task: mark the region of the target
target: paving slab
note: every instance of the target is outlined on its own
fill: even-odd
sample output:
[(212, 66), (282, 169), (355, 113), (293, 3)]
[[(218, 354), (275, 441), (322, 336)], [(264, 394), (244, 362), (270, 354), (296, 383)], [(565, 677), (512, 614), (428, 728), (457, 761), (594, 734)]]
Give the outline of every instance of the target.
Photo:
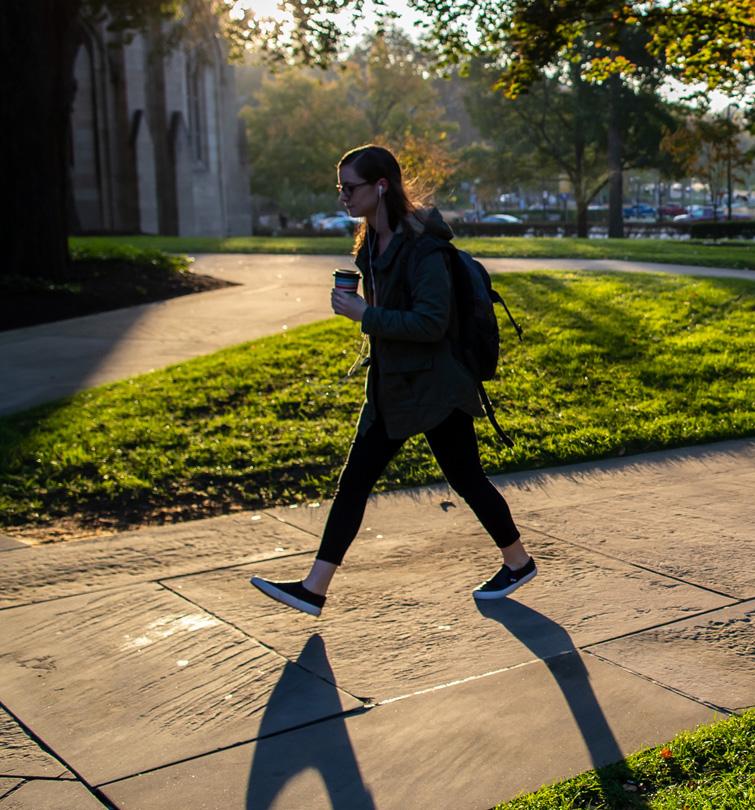
[[(362, 523), (352, 548), (359, 548), (366, 543), (378, 553), (378, 549), (388, 541), (424, 533), (429, 525), (446, 534), (477, 531), (479, 524), (471, 511), (459, 497), (443, 483), (420, 488), (375, 494), (369, 498)], [(283, 506), (264, 510), (264, 514), (272, 519), (307, 532), (317, 538), (317, 548), (332, 502), (329, 498), (315, 504)]]
[[(608, 510), (603, 503), (590, 502), (582, 505), (577, 512), (550, 509), (527, 514), (525, 520), (527, 525), (563, 539), (614, 555), (739, 599), (755, 596), (755, 546), (751, 543), (755, 533), (755, 501), (752, 497), (755, 475), (746, 468), (740, 476), (727, 476), (724, 481), (703, 477), (639, 492), (616, 495)], [(732, 566), (732, 560), (739, 560), (740, 564)]]
[[(289, 659), (294, 659), (315, 625), (327, 645), (337, 685), (365, 699), (379, 701), (532, 660), (730, 604), (730, 599), (532, 532), (528, 537), (529, 547), (539, 564), (540, 575), (522, 591), (522, 603), (514, 599), (478, 609), (470, 591), (500, 565), (500, 554), (479, 525), (449, 535), (426, 518), (424, 532), (356, 544), (336, 576), (320, 620), (309, 619), (272, 601), (247, 583), (252, 573), (275, 579), (300, 579), (312, 561), (303, 557), (274, 560), (162, 582), (202, 608), (234, 625)], [(312, 663), (311, 670), (326, 678)]]
[(732, 475), (738, 476), (755, 472), (755, 439), (741, 439), (682, 448), (672, 449), (530, 471), (494, 476), (492, 481), (510, 488), (508, 497), (519, 500), (526, 510), (580, 506), (587, 502), (610, 502), (616, 495), (629, 493), (640, 500), (648, 492), (672, 486), (696, 485), (701, 479), (711, 483), (718, 478), (729, 480)]
[[(644, 498), (671, 488), (677, 491), (719, 488), (723, 496), (720, 503), (713, 498), (706, 498), (697, 505), (705, 516), (714, 508), (728, 519), (749, 512), (749, 498), (741, 502), (742, 491), (755, 477), (755, 440), (744, 439), (569, 465), (541, 470), (506, 473), (490, 477), (508, 500), (517, 521), (525, 520), (525, 513), (539, 513), (542, 509), (559, 510), (596, 503), (596, 508), (611, 513), (613, 501), (623, 495), (630, 495), (637, 502), (637, 512), (642, 515)], [(378, 533), (387, 536), (397, 531), (423, 530), (427, 519), (442, 522), (452, 532), (458, 522), (467, 523), (474, 518), (459, 497), (442, 482), (431, 486), (377, 494), (369, 498), (360, 537), (373, 540)], [(331, 502), (326, 499), (313, 508), (309, 505), (293, 505), (266, 509), (265, 514), (320, 536)], [(732, 508), (732, 499), (739, 499)]]
[(678, 730), (713, 720), (713, 711), (592, 656), (573, 653), (383, 705), (351, 717), (339, 718), (102, 787), (103, 792), (123, 810), (152, 810), (176, 805), (191, 810), (244, 807), (248, 810), (288, 810), (295, 808), (349, 810), (387, 810), (426, 807), (453, 810), (483, 810), (516, 794), (617, 759), (630, 751), (667, 740)]
[(0, 708), (0, 776), (6, 777), (14, 776), (23, 777), (74, 778), (72, 774), (57, 760), (32, 740), (11, 715)]
[(0, 608), (78, 594), (168, 576), (172, 576), (309, 550), (317, 547), (318, 539), (309, 533), (261, 514), (247, 512), (204, 520), (138, 530), (95, 539), (36, 546), (25, 551), (4, 555), (0, 573)]
[(0, 533), (0, 552), (5, 551), (22, 549), (27, 547), (26, 544), (7, 535)]
[(590, 652), (673, 688), (700, 701), (731, 711), (740, 711), (755, 705), (755, 600), (661, 627), (655, 628), (623, 638), (589, 647)]
[(270, 696), (286, 671), (286, 689), (278, 695), (284, 707), (267, 731), (279, 731), (363, 705), (266, 648), (239, 631), (156, 584), (145, 584), (4, 611), (0, 678), (3, 703), (88, 782), (94, 783), (152, 768), (256, 737)]
[(102, 810), (106, 805), (101, 802), (81, 783), (72, 781), (30, 780), (11, 793), (0, 799), (0, 810)]

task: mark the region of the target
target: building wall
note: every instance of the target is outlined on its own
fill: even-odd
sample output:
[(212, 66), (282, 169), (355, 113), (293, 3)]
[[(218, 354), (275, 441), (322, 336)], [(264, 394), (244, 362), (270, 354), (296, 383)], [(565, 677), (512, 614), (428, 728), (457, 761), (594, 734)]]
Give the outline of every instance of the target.
[(238, 139), (239, 123), (233, 68), (227, 64), (223, 50), (214, 39), (200, 54), (179, 50), (158, 57), (154, 44), (160, 31), (135, 35), (127, 44), (117, 42), (103, 24), (84, 27), (84, 41), (76, 60), (77, 89), (72, 116), (71, 176), (75, 206), (74, 228), (80, 232), (124, 232), (219, 236), (251, 233), (251, 205), (244, 143)]
[(88, 43), (78, 51), (76, 63), (77, 93), (76, 98), (77, 102), (72, 121), (73, 158), (71, 171), (73, 186), (77, 190), (76, 202), (78, 221), (75, 226), (80, 227), (83, 222), (92, 230), (101, 229), (104, 219), (102, 208), (102, 185), (100, 179), (99, 145), (97, 134), (97, 106), (95, 96), (95, 77), (94, 59), (91, 44)]

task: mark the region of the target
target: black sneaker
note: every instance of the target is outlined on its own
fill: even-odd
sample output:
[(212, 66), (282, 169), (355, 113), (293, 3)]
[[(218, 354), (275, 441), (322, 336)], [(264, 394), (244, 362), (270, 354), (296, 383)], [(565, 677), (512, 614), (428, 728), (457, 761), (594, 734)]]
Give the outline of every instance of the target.
[(314, 616), (319, 616), (327, 598), (317, 594), (304, 587), (301, 581), (283, 582), (274, 582), (255, 576), (249, 582), (270, 597), (291, 607)]
[(534, 560), (530, 557), (529, 562), (519, 569), (512, 571), (507, 565), (503, 565), (501, 569), (490, 579), (479, 586), (473, 592), (473, 597), (478, 600), (495, 599), (505, 597), (534, 578), (538, 572)]

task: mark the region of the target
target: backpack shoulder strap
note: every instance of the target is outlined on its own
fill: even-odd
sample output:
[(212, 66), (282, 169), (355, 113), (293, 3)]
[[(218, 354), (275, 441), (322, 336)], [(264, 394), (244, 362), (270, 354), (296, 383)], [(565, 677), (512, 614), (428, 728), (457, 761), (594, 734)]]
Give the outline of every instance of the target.
[(514, 446), (514, 440), (501, 427), (496, 418), (494, 408), (484, 388), (482, 382), (477, 382), (477, 388), (486, 416), (494, 429), (504, 444), (511, 448)]

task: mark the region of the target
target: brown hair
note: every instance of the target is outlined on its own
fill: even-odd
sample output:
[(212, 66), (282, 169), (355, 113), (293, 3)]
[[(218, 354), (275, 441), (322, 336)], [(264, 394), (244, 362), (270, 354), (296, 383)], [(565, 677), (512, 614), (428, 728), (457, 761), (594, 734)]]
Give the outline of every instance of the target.
[[(337, 166), (339, 170), (344, 166), (351, 165), (362, 179), (372, 184), (383, 178), (388, 179), (388, 186), (382, 198), (388, 218), (389, 227), (395, 231), (400, 223), (417, 210), (417, 206), (409, 197), (403, 184), (401, 169), (396, 158), (390, 150), (373, 144), (367, 144), (351, 150), (344, 154)], [(368, 226), (365, 220), (355, 233), (353, 253), (358, 253), (365, 241)]]

